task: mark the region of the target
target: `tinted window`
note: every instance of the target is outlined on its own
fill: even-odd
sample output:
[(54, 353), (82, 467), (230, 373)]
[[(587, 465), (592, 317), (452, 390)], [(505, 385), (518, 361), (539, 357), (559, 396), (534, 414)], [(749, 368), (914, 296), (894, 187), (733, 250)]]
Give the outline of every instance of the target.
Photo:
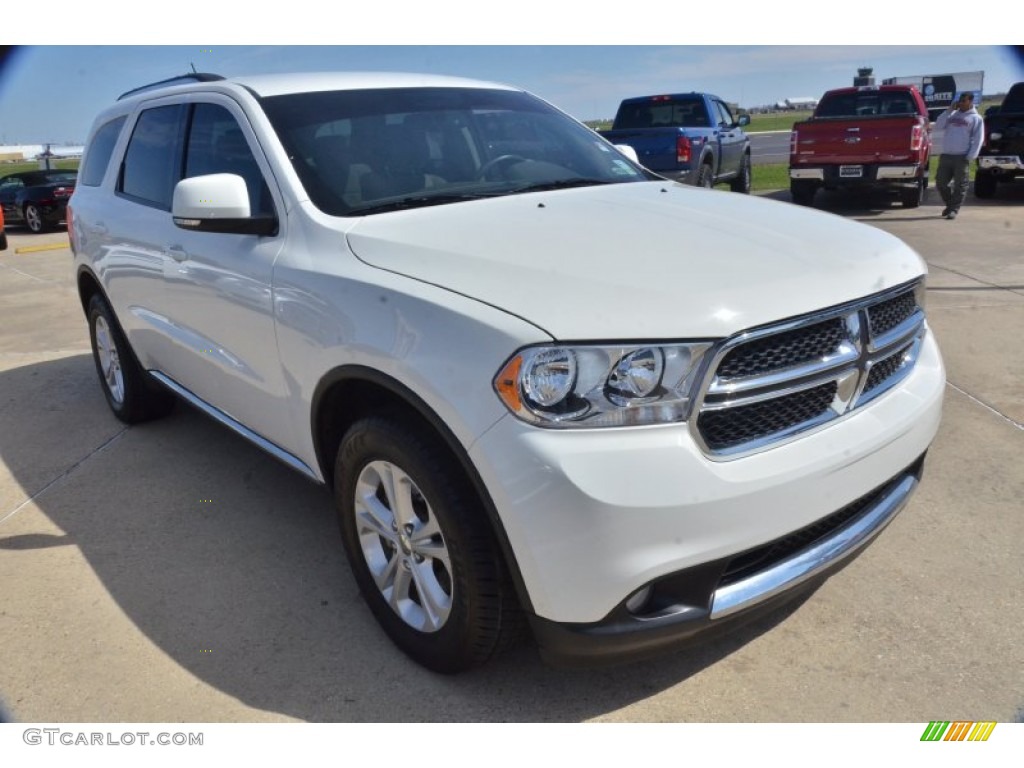
[(181, 141), (184, 110), (179, 104), (146, 110), (142, 112), (135, 127), (125, 155), (120, 189), (125, 194), (170, 211), (173, 188), (180, 174)]
[(118, 137), (126, 119), (122, 116), (103, 125), (96, 133), (86, 152), (79, 177), (81, 184), (88, 186), (100, 186)]
[(917, 113), (917, 108), (912, 98), (908, 93), (895, 91), (891, 92), (866, 91), (827, 95), (821, 102), (815, 112), (815, 118), (832, 118), (869, 117), (883, 115), (912, 115)]
[(237, 122), (228, 110), (221, 106), (212, 104), (197, 104), (194, 108), (186, 154), (185, 178), (218, 173), (229, 173), (239, 175), (247, 182), (251, 213), (273, 213), (273, 208), (270, 194), (261, 172), (243, 133)]
[(709, 123), (703, 100), (695, 97), (673, 99), (666, 97), (657, 97), (643, 102), (630, 102), (621, 106), (614, 122), (614, 129), (639, 129), (659, 127), (708, 127)]
[(1001, 111), (1008, 113), (1015, 113), (1024, 112), (1024, 83), (1018, 83), (1011, 87), (1002, 104)]

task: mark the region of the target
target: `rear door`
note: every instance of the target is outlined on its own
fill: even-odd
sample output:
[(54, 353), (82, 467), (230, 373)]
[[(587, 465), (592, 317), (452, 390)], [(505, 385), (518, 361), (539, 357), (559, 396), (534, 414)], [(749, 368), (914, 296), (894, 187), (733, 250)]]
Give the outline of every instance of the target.
[(189, 231), (175, 226), (171, 213), (174, 186), (181, 178), (213, 173), (235, 173), (246, 179), (253, 211), (284, 211), (276, 191), (272, 193), (265, 159), (256, 160), (254, 135), (240, 108), (228, 97), (209, 95), (201, 102), (196, 98), (151, 101), (140, 111), (122, 160), (111, 210), (103, 211), (111, 233), (101, 265), (103, 279), (118, 316), (143, 366), (165, 375), (190, 392), (270, 440), (282, 436), (283, 410), (276, 407), (283, 389), (274, 328), (270, 270), (284, 240), (281, 234), (269, 237)]

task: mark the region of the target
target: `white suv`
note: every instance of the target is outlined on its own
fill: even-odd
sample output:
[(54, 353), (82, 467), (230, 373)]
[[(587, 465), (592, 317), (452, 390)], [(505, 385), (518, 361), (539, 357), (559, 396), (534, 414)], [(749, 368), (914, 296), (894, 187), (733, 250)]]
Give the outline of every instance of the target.
[(455, 672), (490, 659), (528, 625), (546, 659), (568, 663), (637, 657), (737, 623), (814, 586), (844, 564), (892, 519), (912, 493), (940, 419), (945, 370), (923, 312), (924, 264), (904, 243), (876, 229), (789, 204), (686, 187), (654, 176), (577, 121), (521, 89), (460, 79), (396, 74), (302, 74), (230, 78), (198, 74), (137, 89), (100, 114), (91, 133), (68, 219), (78, 284), (105, 396), (117, 417), (131, 424), (166, 413), (177, 395), (334, 492), (346, 554), (362, 593), (387, 635), (410, 656), (434, 670)]

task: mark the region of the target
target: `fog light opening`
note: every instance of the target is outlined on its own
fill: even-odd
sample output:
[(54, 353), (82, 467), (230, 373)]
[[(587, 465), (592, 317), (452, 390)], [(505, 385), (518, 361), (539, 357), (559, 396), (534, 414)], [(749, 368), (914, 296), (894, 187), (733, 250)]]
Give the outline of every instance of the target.
[(634, 593), (627, 599), (625, 605), (628, 611), (634, 614), (640, 614), (650, 599), (652, 592), (652, 587), (647, 585)]

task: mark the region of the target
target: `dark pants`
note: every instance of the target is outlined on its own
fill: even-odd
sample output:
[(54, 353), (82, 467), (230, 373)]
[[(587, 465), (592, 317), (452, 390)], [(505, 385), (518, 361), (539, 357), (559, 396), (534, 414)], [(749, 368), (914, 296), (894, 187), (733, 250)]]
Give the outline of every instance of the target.
[(954, 211), (958, 211), (964, 200), (969, 184), (969, 169), (970, 163), (966, 156), (942, 154), (939, 158), (936, 174), (935, 185), (947, 209)]

